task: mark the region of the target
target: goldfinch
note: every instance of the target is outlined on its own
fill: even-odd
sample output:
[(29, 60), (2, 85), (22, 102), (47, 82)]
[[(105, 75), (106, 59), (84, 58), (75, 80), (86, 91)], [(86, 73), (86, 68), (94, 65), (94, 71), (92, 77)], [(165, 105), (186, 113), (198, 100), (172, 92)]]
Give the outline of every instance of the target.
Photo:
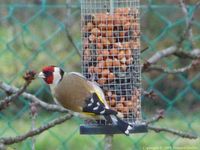
[(100, 116), (105, 118), (105, 120), (110, 121), (118, 127), (120, 131), (127, 135), (129, 135), (129, 131), (133, 128), (133, 125), (128, 123), (124, 121), (119, 117), (123, 116), (120, 113), (109, 108), (108, 104), (106, 102), (104, 94), (102, 90), (97, 84), (96, 82), (92, 82), (86, 79), (82, 74), (75, 72), (71, 72), (67, 73), (62, 70), (61, 68), (54, 66), (47, 66), (42, 69), (42, 70), (38, 75), (38, 77), (42, 78), (50, 87), (52, 95), (53, 95), (55, 102), (70, 111), (75, 112), (80, 114), (84, 114), (84, 116), (95, 118)]

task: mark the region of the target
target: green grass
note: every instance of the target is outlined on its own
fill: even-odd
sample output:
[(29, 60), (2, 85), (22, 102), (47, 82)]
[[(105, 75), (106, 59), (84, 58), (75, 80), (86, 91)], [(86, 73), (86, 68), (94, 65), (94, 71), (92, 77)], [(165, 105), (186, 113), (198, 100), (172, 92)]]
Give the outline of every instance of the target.
[[(85, 135), (79, 135), (79, 125), (83, 122), (77, 118), (74, 118), (69, 120), (62, 124), (48, 130), (37, 136), (36, 137), (36, 150), (69, 150), (73, 149), (74, 150), (101, 150), (104, 146), (103, 135), (91, 135), (93, 136)], [(200, 145), (200, 139), (195, 140), (185, 139), (166, 133), (156, 133), (152, 131), (147, 132), (149, 133), (139, 134), (133, 134), (128, 137), (121, 135), (114, 135), (113, 146), (113, 150), (119, 150), (126, 149), (124, 150), (142, 149), (147, 149), (159, 147), (162, 147), (162, 149), (170, 148), (173, 149), (179, 148), (192, 149), (190, 148), (197, 149)], [(200, 128), (199, 124), (200, 120), (197, 116), (189, 116), (184, 119), (176, 118), (173, 117), (164, 119), (155, 124), (162, 127), (170, 127), (178, 129), (184, 131), (188, 131), (199, 134)], [(26, 114), (25, 117), (26, 119), (21, 118), (21, 119), (12, 120), (8, 121), (2, 120), (0, 122), (0, 132), (1, 136), (11, 136), (20, 134), (25, 132), (30, 129), (30, 118), (29, 120)], [(22, 150), (27, 150), (31, 149), (31, 139), (27, 139), (27, 140), (17, 144), (11, 145), (10, 147)], [(45, 123), (58, 116), (58, 114), (54, 114), (50, 116), (45, 115), (37, 118), (37, 126), (41, 125)]]

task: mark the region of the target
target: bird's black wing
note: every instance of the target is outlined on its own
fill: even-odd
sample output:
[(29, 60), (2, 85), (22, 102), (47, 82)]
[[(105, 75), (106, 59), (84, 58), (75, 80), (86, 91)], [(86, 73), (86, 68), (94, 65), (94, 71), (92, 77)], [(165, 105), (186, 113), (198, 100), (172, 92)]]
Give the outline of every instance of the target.
[(86, 103), (84, 107), (83, 108), (83, 112), (87, 112), (96, 114), (97, 115), (106, 115), (104, 116), (111, 115), (117, 115), (117, 112), (113, 110), (109, 109), (107, 109), (103, 103), (101, 101), (96, 93), (93, 93), (91, 97), (86, 100)]

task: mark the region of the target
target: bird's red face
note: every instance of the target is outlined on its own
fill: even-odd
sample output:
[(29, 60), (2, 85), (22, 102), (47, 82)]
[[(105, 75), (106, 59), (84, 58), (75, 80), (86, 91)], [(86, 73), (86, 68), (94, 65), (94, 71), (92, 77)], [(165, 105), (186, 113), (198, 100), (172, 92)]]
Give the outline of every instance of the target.
[(43, 79), (46, 83), (50, 85), (52, 84), (56, 84), (62, 79), (64, 72), (61, 68), (54, 66), (47, 66), (42, 69), (42, 72), (39, 73), (38, 77), (43, 78)]
[(42, 70), (42, 72), (40, 72), (39, 77), (43, 78), (44, 81), (48, 84), (52, 84), (54, 79), (54, 74), (53, 76), (54, 70), (54, 66), (46, 66), (48, 67), (44, 67)]

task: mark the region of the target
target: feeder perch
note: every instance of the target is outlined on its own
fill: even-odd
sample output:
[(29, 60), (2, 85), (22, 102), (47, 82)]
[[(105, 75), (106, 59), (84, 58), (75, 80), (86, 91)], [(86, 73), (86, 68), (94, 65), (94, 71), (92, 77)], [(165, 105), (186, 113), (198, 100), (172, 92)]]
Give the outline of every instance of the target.
[[(139, 0), (81, 0), (81, 12), (82, 58), (82, 72), (85, 77), (91, 81), (95, 81), (100, 85), (104, 92), (106, 97), (106, 100), (110, 108), (123, 113), (123, 120), (130, 123), (134, 123), (135, 127), (130, 133), (138, 133), (147, 132), (147, 127), (143, 121), (142, 123), (141, 110), (141, 77), (140, 54), (140, 29), (139, 6)], [(117, 134), (121, 133), (115, 125), (109, 124), (104, 120), (97, 120), (96, 122), (86, 123), (80, 126), (80, 134)]]

